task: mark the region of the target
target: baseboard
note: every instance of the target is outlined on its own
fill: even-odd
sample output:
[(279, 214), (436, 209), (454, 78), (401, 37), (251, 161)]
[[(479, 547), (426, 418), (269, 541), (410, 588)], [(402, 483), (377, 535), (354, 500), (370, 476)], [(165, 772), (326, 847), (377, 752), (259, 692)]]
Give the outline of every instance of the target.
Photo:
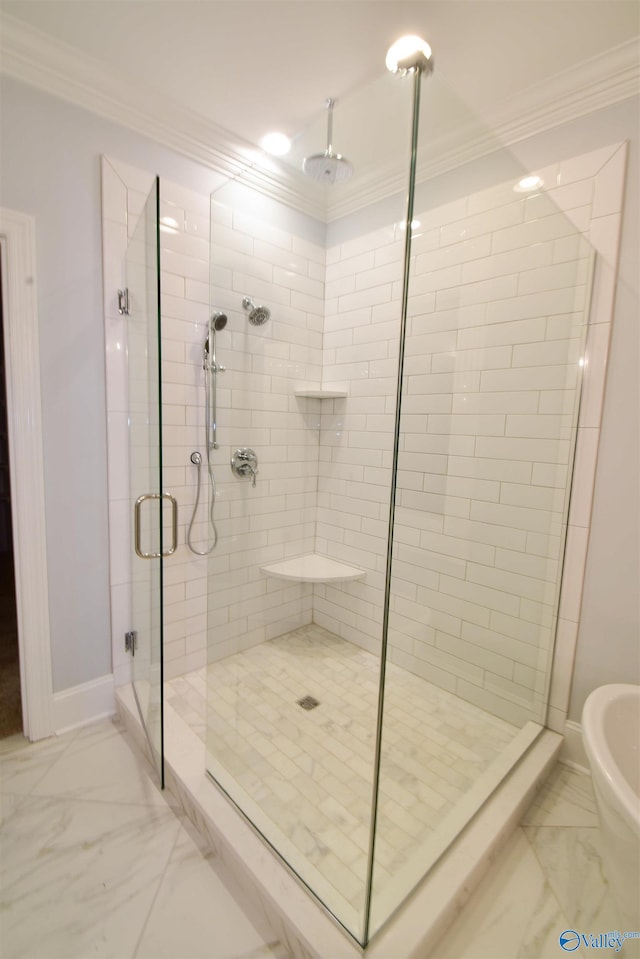
[(573, 721), (568, 720), (565, 724), (564, 731), (564, 739), (559, 758), (560, 761), (583, 772), (590, 773), (589, 764), (583, 742), (581, 724)]
[(112, 674), (108, 674), (95, 680), (69, 688), (59, 693), (54, 693), (53, 700), (54, 723), (55, 733), (60, 734), (76, 728), (115, 714), (114, 678)]

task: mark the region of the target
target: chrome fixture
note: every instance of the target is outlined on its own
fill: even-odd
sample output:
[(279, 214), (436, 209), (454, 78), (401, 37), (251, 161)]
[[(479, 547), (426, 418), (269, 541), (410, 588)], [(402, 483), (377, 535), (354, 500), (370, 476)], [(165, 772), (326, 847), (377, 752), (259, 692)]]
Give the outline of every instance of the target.
[(207, 336), (205, 339), (203, 349), (203, 370), (208, 368), (214, 372), (224, 371), (225, 367), (217, 365), (215, 353), (215, 333), (225, 328), (228, 320), (226, 314), (219, 312), (215, 312), (211, 317)]
[[(136, 554), (143, 559), (154, 559), (172, 555), (175, 551), (177, 547), (177, 513), (178, 507), (176, 499), (170, 493), (151, 493), (142, 495), (135, 501), (134, 512), (134, 546)], [(162, 501), (166, 500), (170, 502), (172, 511), (172, 545), (166, 550), (147, 552), (142, 550), (141, 541), (141, 529), (140, 512), (143, 501)]]
[(210, 555), (217, 543), (218, 536), (214, 518), (214, 510), (216, 495), (216, 488), (215, 479), (209, 457), (207, 457), (207, 464), (211, 490), (211, 500), (209, 514), (209, 519), (213, 534), (213, 542), (209, 548), (201, 551), (194, 547), (191, 540), (193, 527), (197, 513), (201, 492), (201, 476), (202, 456), (199, 451), (193, 451), (190, 457), (190, 461), (197, 467), (197, 474), (196, 497), (192, 514), (187, 533), (187, 544), (191, 551), (197, 555), (202, 556)]
[(256, 305), (250, 296), (245, 296), (242, 301), (242, 306), (249, 314), (248, 319), (251, 324), (257, 326), (263, 325), (270, 318), (271, 312), (267, 307), (260, 305)]
[(130, 300), (130, 294), (128, 288), (117, 290), (118, 306), (118, 313), (121, 315), (129, 315), (131, 303)]
[(217, 331), (224, 329), (227, 323), (227, 315), (221, 312), (214, 312), (210, 318), (208, 333), (204, 343), (203, 352), (203, 368), (205, 372), (205, 418), (207, 425), (207, 449), (217, 449), (216, 431), (217, 427), (217, 412), (216, 408), (217, 386), (217, 373), (225, 371), (226, 367), (217, 363), (215, 335)]
[(309, 711), (315, 708), (320, 705), (320, 702), (311, 695), (307, 695), (296, 701), (296, 704), (300, 706), (305, 710)]
[(333, 110), (336, 100), (329, 97), (326, 102), (328, 113), (327, 144), (325, 152), (321, 154), (315, 154), (303, 160), (302, 168), (305, 174), (318, 181), (331, 184), (349, 179), (353, 173), (353, 165), (342, 155), (333, 151), (332, 140)]
[(199, 451), (194, 451), (189, 459), (197, 468), (197, 476), (196, 497), (192, 514), (187, 533), (187, 545), (192, 552), (201, 556), (209, 555), (217, 545), (218, 536), (214, 518), (214, 510), (216, 498), (216, 484), (211, 461), (211, 451), (218, 448), (216, 435), (217, 423), (216, 390), (218, 373), (224, 372), (226, 368), (217, 362), (215, 336), (217, 331), (223, 330), (229, 321), (225, 313), (218, 311), (212, 314), (209, 321), (207, 334), (203, 347), (203, 360), (205, 401), (204, 405), (206, 461), (211, 493), (209, 519), (213, 535), (213, 542), (207, 549), (200, 551), (191, 542), (192, 530), (197, 512), (201, 493), (201, 476), (202, 456)]
[(252, 476), (252, 488), (256, 487), (256, 478), (258, 473), (257, 464), (258, 466), (257, 455), (253, 449), (244, 447), (236, 449), (231, 459), (231, 467), (234, 474), (241, 478)]

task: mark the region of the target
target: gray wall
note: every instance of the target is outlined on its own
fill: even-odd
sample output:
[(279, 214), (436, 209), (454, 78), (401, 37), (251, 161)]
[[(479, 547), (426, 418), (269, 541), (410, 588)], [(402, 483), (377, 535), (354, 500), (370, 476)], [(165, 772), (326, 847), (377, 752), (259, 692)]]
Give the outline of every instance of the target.
[(59, 691), (111, 673), (111, 642), (110, 638), (104, 335), (102, 297), (100, 155), (111, 155), (206, 193), (219, 183), (220, 177), (144, 138), (22, 84), (3, 78), (0, 93), (0, 205), (35, 216), (43, 428), (49, 597), (54, 691)]
[[(3, 80), (0, 149), (0, 204), (36, 217), (48, 551), (54, 688), (58, 691), (110, 672), (105, 412), (100, 227), (99, 156), (105, 153), (206, 193), (219, 183), (218, 176), (151, 141), (16, 82)], [(631, 146), (620, 272), (585, 591), (570, 718), (579, 719), (582, 704), (590, 689), (606, 681), (639, 681), (638, 536), (638, 441), (640, 437), (638, 383), (638, 103), (627, 101), (517, 145), (514, 151), (525, 165), (538, 165), (627, 139)]]

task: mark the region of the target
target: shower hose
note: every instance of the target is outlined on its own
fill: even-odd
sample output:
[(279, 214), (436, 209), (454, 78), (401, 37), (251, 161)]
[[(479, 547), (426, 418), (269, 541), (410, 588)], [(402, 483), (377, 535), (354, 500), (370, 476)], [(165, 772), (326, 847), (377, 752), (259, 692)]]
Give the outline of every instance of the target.
[(207, 465), (211, 488), (211, 500), (209, 513), (209, 517), (213, 535), (213, 541), (209, 548), (202, 550), (197, 549), (192, 542), (192, 531), (199, 504), (201, 489), (201, 475), (202, 457), (199, 451), (194, 451), (191, 455), (190, 460), (197, 468), (197, 480), (196, 497), (192, 514), (187, 533), (187, 542), (188, 546), (193, 553), (200, 556), (205, 556), (210, 554), (216, 546), (218, 537), (217, 531), (214, 519), (214, 513), (216, 490), (215, 480), (209, 459)]

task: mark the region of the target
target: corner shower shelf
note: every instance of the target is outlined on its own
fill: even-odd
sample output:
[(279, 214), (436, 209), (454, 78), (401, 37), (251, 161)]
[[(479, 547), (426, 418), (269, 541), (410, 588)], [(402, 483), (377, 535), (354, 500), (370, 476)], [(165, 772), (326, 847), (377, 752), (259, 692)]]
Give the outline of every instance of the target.
[(294, 391), (294, 395), (300, 397), (323, 399), (327, 399), (344, 398), (348, 396), (347, 390), (334, 390), (319, 388), (315, 388), (313, 389), (297, 389)]
[(302, 582), (322, 583), (346, 581), (364, 578), (366, 570), (343, 563), (318, 554), (308, 554), (303, 556), (278, 562), (261, 568), (262, 572), (271, 577)]

